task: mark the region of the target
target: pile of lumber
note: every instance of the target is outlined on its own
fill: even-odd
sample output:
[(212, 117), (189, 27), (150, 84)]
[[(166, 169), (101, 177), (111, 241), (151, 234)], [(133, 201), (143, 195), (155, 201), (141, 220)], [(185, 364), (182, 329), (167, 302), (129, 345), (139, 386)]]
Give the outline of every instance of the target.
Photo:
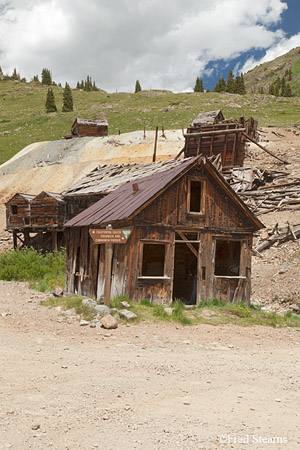
[(297, 208), (300, 203), (300, 178), (291, 177), (288, 172), (275, 170), (262, 170), (244, 167), (246, 168), (233, 168), (223, 173), (226, 179), (231, 186), (240, 196), (247, 205), (257, 216), (278, 210), (285, 210)]
[(300, 224), (293, 225), (288, 222), (287, 221), (287, 225), (283, 227), (279, 227), (277, 223), (272, 230), (263, 230), (253, 250), (255, 254), (260, 254), (264, 250), (270, 247), (276, 243), (282, 243), (289, 240), (293, 240), (296, 241), (300, 235)]

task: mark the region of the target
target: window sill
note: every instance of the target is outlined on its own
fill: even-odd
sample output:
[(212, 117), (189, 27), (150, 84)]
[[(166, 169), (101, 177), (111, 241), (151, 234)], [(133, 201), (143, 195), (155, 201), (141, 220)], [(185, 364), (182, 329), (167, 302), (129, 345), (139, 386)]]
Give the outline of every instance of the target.
[(201, 217), (205, 217), (205, 213), (201, 211), (202, 212), (193, 212), (187, 211), (187, 214), (193, 216)]
[(170, 280), (171, 278), (167, 276), (140, 276), (139, 275), (138, 280)]
[(246, 279), (246, 276), (232, 276), (214, 275), (215, 278), (231, 279)]

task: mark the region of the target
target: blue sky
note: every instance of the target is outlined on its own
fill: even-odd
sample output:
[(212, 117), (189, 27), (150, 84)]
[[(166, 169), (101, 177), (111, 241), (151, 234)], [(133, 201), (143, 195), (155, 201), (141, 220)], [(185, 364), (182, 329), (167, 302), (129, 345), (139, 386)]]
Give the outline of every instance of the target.
[(0, 0), (0, 65), (5, 73), (11, 73), (16, 66), (22, 77), (30, 79), (36, 74), (40, 75), (43, 67), (50, 68), (54, 81), (74, 85), (89, 74), (98, 86), (110, 92), (134, 90), (135, 82), (138, 78), (143, 89), (167, 89), (177, 92), (192, 91), (197, 75), (204, 79), (204, 87), (212, 89), (222, 75), (226, 80), (229, 69), (246, 72), (258, 64), (275, 58), (300, 45), (300, 0), (163, 0), (81, 0)]
[[(219, 78), (223, 76), (227, 80), (229, 69), (234, 70), (235, 75), (239, 73), (244, 65), (252, 58), (259, 62), (266, 54), (268, 48), (255, 48), (244, 52), (235, 58), (225, 59), (220, 59), (216, 61), (209, 61), (206, 66), (206, 70), (215, 69), (211, 74), (207, 74), (204, 72), (201, 74), (205, 88), (213, 89)], [(280, 16), (278, 23), (272, 24), (267, 28), (275, 32), (278, 28), (284, 31), (285, 39), (291, 38), (300, 32), (300, 0), (289, 0), (284, 2), (287, 6), (287, 7)], [(280, 50), (276, 56), (280, 56), (286, 52), (281, 53)], [(292, 45), (288, 48), (287, 52), (292, 49)]]

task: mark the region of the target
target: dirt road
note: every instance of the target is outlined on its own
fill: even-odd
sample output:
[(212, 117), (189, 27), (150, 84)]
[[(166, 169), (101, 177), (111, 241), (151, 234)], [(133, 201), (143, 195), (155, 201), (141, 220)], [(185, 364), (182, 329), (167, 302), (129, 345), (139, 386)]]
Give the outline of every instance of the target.
[(0, 400), (0, 449), (101, 449), (105, 450), (158, 449), (260, 449), (297, 450), (300, 446), (299, 378), (300, 362), (300, 329), (243, 328), (228, 326), (215, 327), (207, 326), (184, 327), (167, 324), (142, 323), (128, 326), (120, 325), (118, 329), (111, 331), (81, 327), (76, 319), (39, 305), (44, 295), (31, 291), (22, 283), (0, 282)]

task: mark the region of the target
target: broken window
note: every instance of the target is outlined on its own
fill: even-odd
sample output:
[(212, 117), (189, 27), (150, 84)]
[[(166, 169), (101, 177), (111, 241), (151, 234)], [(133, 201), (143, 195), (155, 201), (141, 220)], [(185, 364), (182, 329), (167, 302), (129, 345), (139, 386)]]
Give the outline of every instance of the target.
[(203, 181), (197, 180), (189, 180), (189, 198), (188, 211), (192, 213), (202, 213), (203, 211)]
[(143, 246), (142, 270), (142, 276), (164, 276), (165, 255), (166, 251), (166, 244), (154, 244), (144, 243)]
[(224, 276), (239, 276), (240, 268), (241, 241), (225, 240), (216, 240), (215, 257), (215, 275)]
[(12, 215), (17, 215), (18, 213), (18, 206), (16, 205), (10, 205), (10, 211)]

